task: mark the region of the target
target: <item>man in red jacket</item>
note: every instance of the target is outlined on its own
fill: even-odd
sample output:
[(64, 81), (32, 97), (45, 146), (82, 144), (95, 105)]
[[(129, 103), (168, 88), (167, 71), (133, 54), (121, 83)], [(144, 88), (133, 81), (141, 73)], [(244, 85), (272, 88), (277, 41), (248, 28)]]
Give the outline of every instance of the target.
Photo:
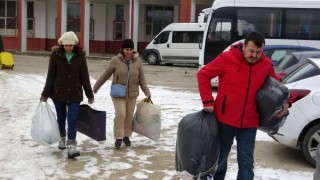
[[(252, 180), (254, 177), (254, 156), (254, 151), (256, 134), (259, 123), (259, 115), (257, 111), (256, 98), (256, 93), (262, 86), (267, 76), (271, 76), (279, 80), (272, 66), (272, 61), (263, 54), (263, 50), (265, 43), (264, 36), (257, 32), (251, 32), (245, 39), (244, 44), (240, 43), (231, 47), (229, 51), (222, 53), (199, 71), (197, 75), (199, 90), (205, 111), (214, 112), (217, 118), (220, 138), (220, 153), (217, 171), (214, 178), (216, 180), (224, 179), (227, 169), (227, 159), (235, 137), (237, 141), (237, 147), (238, 173), (237, 180)], [(212, 97), (211, 79), (217, 76), (219, 79), (219, 86), (216, 99)], [(277, 113), (277, 117), (282, 117), (288, 113), (289, 104), (286, 104), (281, 112)]]

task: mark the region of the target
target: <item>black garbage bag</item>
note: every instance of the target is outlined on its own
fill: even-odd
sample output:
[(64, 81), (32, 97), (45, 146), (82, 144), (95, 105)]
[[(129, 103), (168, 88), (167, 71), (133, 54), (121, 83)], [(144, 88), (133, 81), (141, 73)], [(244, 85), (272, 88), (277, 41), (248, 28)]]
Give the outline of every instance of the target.
[(285, 103), (287, 102), (290, 95), (289, 89), (284, 85), (272, 77), (269, 76), (265, 81), (263, 87), (257, 92), (256, 96), (256, 100), (259, 114), (260, 114), (260, 123), (258, 129), (272, 135), (277, 133), (280, 127), (284, 124), (286, 117), (286, 116), (279, 118), (275, 117), (274, 115), (281, 111)]
[(203, 110), (198, 112), (186, 115), (180, 122), (178, 126), (177, 134), (176, 149), (176, 170), (180, 172), (185, 171), (194, 176), (195, 179), (200, 179), (204, 178), (209, 174), (214, 175), (216, 171), (218, 162), (219, 152), (220, 154), (219, 143), (218, 128), (216, 119), (214, 114)]

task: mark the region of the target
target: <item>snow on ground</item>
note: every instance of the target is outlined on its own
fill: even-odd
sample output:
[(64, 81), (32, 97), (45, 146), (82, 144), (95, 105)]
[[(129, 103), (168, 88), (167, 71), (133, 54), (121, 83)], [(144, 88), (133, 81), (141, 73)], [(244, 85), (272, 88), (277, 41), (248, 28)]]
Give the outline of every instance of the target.
[[(67, 159), (65, 150), (63, 153), (56, 148), (57, 144), (54, 144), (48, 147), (39, 145), (31, 139), (30, 133), (31, 119), (33, 113), (39, 101), (40, 94), (44, 85), (46, 75), (8, 73), (0, 70), (0, 120), (1, 124), (0, 129), (0, 179), (59, 179), (63, 178), (92, 179), (115, 179), (112, 175), (116, 173), (127, 171), (131, 169), (135, 169), (132, 174), (124, 173), (116, 179), (149, 179), (153, 173), (161, 173), (165, 175), (158, 179), (177, 179), (175, 168), (169, 169), (151, 169), (146, 167), (155, 163), (151, 160), (156, 156), (156, 152), (168, 151), (174, 153), (175, 149), (175, 141), (178, 122), (187, 114), (201, 110), (201, 102), (198, 94), (190, 92), (173, 90), (168, 87), (151, 86), (152, 98), (153, 102), (161, 106), (162, 126), (161, 142), (156, 143), (144, 137), (134, 134), (132, 139), (133, 143), (132, 147), (120, 155), (115, 155), (113, 148), (113, 107), (111, 99), (109, 95), (110, 81), (105, 84), (96, 95), (94, 106), (97, 109), (107, 111), (107, 123), (106, 132), (107, 140), (103, 142), (97, 142), (79, 133), (77, 137), (81, 150), (81, 155), (76, 162)], [(313, 173), (307, 172), (284, 171), (279, 169), (265, 168), (256, 165), (255, 170), (255, 179), (297, 179), (301, 180), (306, 179), (312, 179)], [(236, 179), (237, 167), (237, 163), (230, 163), (226, 179)], [(269, 136), (259, 131), (257, 135), (257, 141), (273, 141)], [(48, 103), (54, 108), (51, 99)], [(140, 147), (146, 147), (146, 150), (141, 151)], [(121, 157), (125, 157), (126, 161), (122, 161)], [(145, 98), (142, 94), (138, 99)], [(167, 161), (174, 161), (174, 159), (167, 159)], [(96, 80), (92, 79), (92, 85)]]

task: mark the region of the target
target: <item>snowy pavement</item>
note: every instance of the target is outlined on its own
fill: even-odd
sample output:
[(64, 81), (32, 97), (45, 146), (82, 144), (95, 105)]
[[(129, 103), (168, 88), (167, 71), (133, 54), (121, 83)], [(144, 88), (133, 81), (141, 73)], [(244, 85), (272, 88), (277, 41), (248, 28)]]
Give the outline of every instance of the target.
[[(61, 151), (57, 148), (57, 144), (46, 146), (39, 145), (31, 139), (30, 133), (31, 119), (33, 113), (39, 101), (40, 94), (43, 88), (45, 81), (46, 74), (19, 74), (14, 72), (0, 71), (0, 120), (1, 124), (0, 129), (0, 179), (131, 179), (178, 179), (174, 166), (175, 141), (176, 139), (177, 125), (184, 115), (201, 110), (202, 105), (198, 94), (186, 91), (180, 91), (174, 90), (169, 87), (150, 86), (153, 103), (161, 106), (162, 130), (160, 141), (156, 143), (146, 138), (134, 133), (132, 139), (132, 147), (122, 147), (121, 150), (114, 150), (113, 129), (113, 120), (114, 114), (112, 102), (109, 95), (110, 81), (107, 82), (95, 96), (95, 100), (94, 107), (99, 110), (105, 110), (107, 113), (106, 141), (102, 142), (95, 141), (79, 133), (77, 135), (81, 156), (74, 160), (67, 159), (66, 151)], [(255, 168), (255, 179), (267, 180), (271, 179), (278, 180), (308, 180), (312, 179), (313, 171), (287, 171), (280, 169), (274, 169), (270, 167), (263, 167), (256, 163)], [(237, 168), (237, 164), (235, 160), (235, 151), (232, 150), (227, 175), (226, 179), (231, 180), (236, 179)], [(257, 137), (257, 141), (265, 141), (272, 142), (273, 140), (264, 133), (259, 131)], [(54, 108), (51, 99), (48, 103)], [(91, 78), (92, 85), (96, 81)], [(138, 99), (144, 98), (142, 94)], [(83, 103), (87, 102), (86, 98)]]

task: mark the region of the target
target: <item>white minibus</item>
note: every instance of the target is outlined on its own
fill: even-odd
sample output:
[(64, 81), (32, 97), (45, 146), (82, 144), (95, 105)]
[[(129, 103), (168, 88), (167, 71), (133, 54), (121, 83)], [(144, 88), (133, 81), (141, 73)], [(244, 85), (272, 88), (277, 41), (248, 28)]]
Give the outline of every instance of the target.
[(199, 56), (199, 67), (205, 65), (213, 59), (230, 45), (235, 42), (244, 39), (249, 32), (254, 31), (260, 32), (265, 36), (267, 45), (288, 45), (305, 46), (317, 48), (320, 48), (320, 1), (316, 0), (233, 0), (215, 0), (209, 13), (201, 47), (202, 47)]

